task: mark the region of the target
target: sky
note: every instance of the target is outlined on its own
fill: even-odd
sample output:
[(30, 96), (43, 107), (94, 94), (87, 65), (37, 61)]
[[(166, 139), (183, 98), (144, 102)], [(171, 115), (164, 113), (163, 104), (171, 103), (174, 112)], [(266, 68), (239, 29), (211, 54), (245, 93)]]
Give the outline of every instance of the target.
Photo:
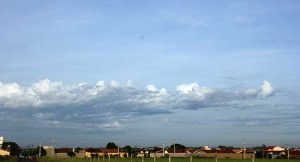
[(105, 0), (73, 1), (1, 0), (0, 5), (0, 123), (0, 136), (4, 136), (6, 140), (16, 142), (22, 146), (41, 143), (49, 146), (55, 137), (55, 145), (59, 147), (68, 146), (72, 147), (81, 146), (103, 147), (110, 141), (123, 145), (140, 146), (155, 146), (170, 145), (174, 142), (189, 146), (211, 146), (226, 145), (241, 146), (244, 138), (247, 146), (265, 145), (300, 146), (300, 82), (299, 64), (300, 60), (300, 1), (294, 0), (279, 1), (267, 0), (235, 0), (219, 1), (189, 0), (185, 1), (175, 0), (147, 0), (143, 1), (133, 0)]

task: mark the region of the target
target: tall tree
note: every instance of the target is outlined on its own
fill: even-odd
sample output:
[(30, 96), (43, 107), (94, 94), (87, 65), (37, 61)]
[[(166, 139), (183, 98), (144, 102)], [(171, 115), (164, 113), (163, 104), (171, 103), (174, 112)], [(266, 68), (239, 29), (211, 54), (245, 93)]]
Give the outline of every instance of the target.
[(128, 145), (124, 147), (123, 150), (127, 152), (129, 155), (130, 157), (131, 155), (133, 150), (131, 146)]
[(170, 144), (170, 148), (174, 148), (174, 145), (175, 145), (175, 149), (185, 149), (187, 148), (183, 145), (175, 143), (175, 144), (171, 145)]
[(109, 149), (117, 149), (118, 147), (115, 143), (111, 142), (109, 142), (108, 144), (107, 142), (106, 148)]

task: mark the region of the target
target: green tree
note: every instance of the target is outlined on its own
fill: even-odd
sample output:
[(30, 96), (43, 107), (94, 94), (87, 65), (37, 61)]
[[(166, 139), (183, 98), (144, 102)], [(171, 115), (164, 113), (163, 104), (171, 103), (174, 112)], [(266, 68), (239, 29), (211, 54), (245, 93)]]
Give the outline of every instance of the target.
[(124, 147), (123, 150), (129, 154), (130, 157), (131, 155), (133, 150), (131, 146), (128, 145)]
[(116, 146), (115, 143), (111, 142), (109, 142), (108, 144), (107, 142), (106, 149), (114, 149), (118, 148), (117, 144)]
[(67, 154), (69, 157), (74, 157), (76, 154), (72, 151), (68, 151)]
[(82, 148), (78, 147), (76, 147), (75, 150), (76, 153), (79, 153), (80, 150), (84, 150)]
[(14, 142), (3, 142), (2, 147), (2, 149), (10, 151), (10, 155), (12, 156), (16, 156), (20, 154), (21, 153), (21, 149), (20, 149), (19, 145)]
[(175, 143), (175, 144), (171, 145), (170, 144), (170, 148), (174, 148), (174, 145), (175, 145), (175, 149), (185, 149), (187, 148), (183, 145)]

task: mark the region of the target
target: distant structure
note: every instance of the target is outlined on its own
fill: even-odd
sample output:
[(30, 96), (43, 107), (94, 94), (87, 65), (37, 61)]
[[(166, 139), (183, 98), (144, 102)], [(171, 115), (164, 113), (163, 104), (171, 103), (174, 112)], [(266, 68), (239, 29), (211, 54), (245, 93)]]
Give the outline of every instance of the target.
[(43, 146), (43, 147), (46, 152), (46, 156), (54, 157), (54, 153), (55, 151), (53, 146)]
[(1, 148), (4, 141), (4, 137), (2, 136), (0, 136), (0, 148)]

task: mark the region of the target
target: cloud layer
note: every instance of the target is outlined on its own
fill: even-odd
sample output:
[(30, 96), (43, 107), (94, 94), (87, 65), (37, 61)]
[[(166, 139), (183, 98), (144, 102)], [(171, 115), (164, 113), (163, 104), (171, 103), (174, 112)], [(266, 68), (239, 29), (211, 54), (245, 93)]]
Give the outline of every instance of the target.
[(15, 120), (11, 123), (19, 124), (16, 122), (24, 121), (23, 126), (27, 124), (33, 126), (48, 128), (56, 128), (90, 130), (112, 131), (121, 129), (123, 125), (121, 121), (147, 115), (175, 113), (177, 109), (195, 110), (203, 108), (220, 107), (231, 104), (231, 102), (260, 99), (264, 99), (275, 94), (275, 90), (269, 81), (264, 81), (259, 89), (252, 89), (228, 91), (201, 86), (197, 83), (183, 84), (177, 86), (175, 91), (168, 92), (165, 88), (158, 88), (154, 85), (150, 84), (143, 88), (134, 87), (132, 80), (123, 85), (116, 81), (111, 81), (107, 83), (103, 81), (98, 81), (94, 86), (87, 83), (83, 83), (68, 85), (46, 79), (37, 82), (28, 87), (22, 86), (16, 83), (0, 83), (0, 107), (3, 113), (1, 120), (9, 120), (6, 115), (11, 114)]
[[(146, 89), (141, 89), (134, 86), (130, 80), (124, 87), (118, 82), (113, 80), (108, 83), (99, 80), (95, 85), (90, 85), (86, 83), (80, 83), (76, 85), (66, 85), (61, 82), (56, 82), (45, 79), (32, 84), (30, 87), (23, 87), (16, 83), (9, 83), (5, 84), (0, 82), (0, 104), (2, 108), (40, 108), (54, 106), (84, 105), (87, 104), (100, 107), (102, 105), (119, 104), (120, 108), (125, 107), (131, 107), (133, 110), (137, 105), (152, 108), (160, 108), (164, 107), (168, 109), (172, 109), (174, 105), (171, 103), (174, 103), (182, 105), (184, 101), (188, 101), (201, 103), (214, 104), (220, 102), (228, 102), (234, 100), (254, 99), (259, 98), (265, 98), (274, 95), (274, 88), (269, 81), (264, 81), (259, 89), (251, 89), (243, 90), (227, 91), (200, 86), (198, 83), (183, 84), (176, 86), (176, 92), (169, 93), (165, 88), (158, 89), (155, 85), (150, 84), (146, 86)], [(183, 106), (182, 109), (190, 109), (187, 107)]]

